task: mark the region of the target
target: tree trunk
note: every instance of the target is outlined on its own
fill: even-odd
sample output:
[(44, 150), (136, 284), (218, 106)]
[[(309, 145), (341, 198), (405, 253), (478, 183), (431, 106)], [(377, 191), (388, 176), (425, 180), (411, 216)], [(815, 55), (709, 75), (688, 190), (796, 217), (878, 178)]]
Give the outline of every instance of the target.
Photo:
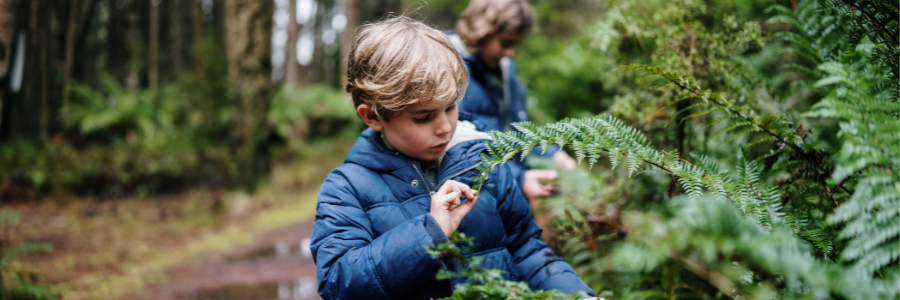
[(14, 51), (12, 43), (16, 25), (13, 0), (0, 0), (0, 78), (5, 78), (7, 74), (8, 66)]
[[(177, 79), (184, 69), (182, 51), (185, 38), (185, 21), (189, 19), (190, 14), (185, 14), (190, 11), (193, 5), (192, 1), (171, 1), (167, 3), (168, 12), (166, 18), (170, 24), (168, 32), (170, 58), (171, 64), (165, 77), (173, 79)], [(166, 24), (166, 20), (161, 23)]]
[(49, 111), (49, 93), (50, 89), (49, 84), (50, 74), (48, 66), (48, 46), (49, 40), (47, 37), (50, 31), (44, 26), (39, 26), (37, 21), (49, 19), (48, 14), (44, 13), (47, 9), (46, 4), (43, 8), (38, 3), (33, 3), (33, 10), (34, 18), (31, 25), (35, 28), (33, 39), (39, 48), (38, 59), (38, 68), (37, 72), (40, 79), (40, 105), (41, 109), (40, 122), (40, 131), (43, 138), (47, 139), (49, 135), (50, 114)]
[(77, 19), (79, 8), (79, 0), (72, 0), (69, 4), (70, 6), (66, 37), (66, 45), (63, 72), (63, 106), (66, 107), (69, 105), (69, 88), (73, 66), (75, 37), (77, 25)]
[(203, 31), (204, 18), (202, 8), (202, 2), (198, 0), (193, 0), (192, 9), (192, 19), (194, 60), (195, 74), (202, 80), (205, 76), (205, 62), (203, 58), (203, 51), (202, 47), (204, 38)]
[(340, 46), (340, 55), (339, 59), (340, 63), (340, 79), (339, 83), (342, 88), (347, 84), (347, 65), (346, 61), (348, 57), (355, 33), (356, 28), (359, 23), (358, 5), (357, 0), (345, 0), (345, 14), (347, 22), (342, 33), (342, 40)]
[(2, 80), (7, 78), (7, 72), (15, 51), (13, 43), (13, 37), (15, 34), (16, 24), (15, 15), (15, 6), (12, 0), (0, 0), (0, 132), (3, 132), (2, 125), (4, 121), (3, 118), (4, 101), (6, 97), (7, 80)]
[(297, 86), (299, 79), (299, 66), (297, 60), (296, 53), (297, 49), (296, 46), (298, 38), (299, 25), (295, 19), (297, 0), (289, 0), (288, 12), (291, 17), (287, 27), (288, 35), (288, 40), (286, 44), (285, 51), (286, 58), (283, 67), (285, 72), (284, 83), (292, 87)]
[(161, 0), (149, 0), (149, 41), (148, 62), (149, 66), (148, 77), (148, 84), (150, 89), (154, 90), (157, 88), (159, 77), (159, 66), (158, 62), (159, 52), (159, 5)]
[(3, 83), (9, 88), (4, 97), (2, 138), (31, 140), (36, 142), (41, 136), (41, 125), (40, 78), (44, 74), (39, 74), (40, 62), (39, 51), (41, 42), (35, 38), (42, 27), (43, 23), (34, 21), (38, 16), (39, 9), (45, 2), (20, 1), (14, 4), (14, 14), (22, 17), (15, 20), (15, 26), (25, 30), (17, 31), (13, 40), (13, 55), (7, 80)]
[(125, 2), (125, 35), (124, 37), (127, 48), (126, 54), (128, 58), (126, 62), (127, 66), (126, 68), (125, 85), (128, 89), (135, 90), (141, 87), (141, 74), (143, 67), (144, 58), (146, 54), (144, 46), (142, 42), (146, 38), (140, 27), (141, 13), (145, 10), (135, 1)]
[(271, 67), (271, 39), (273, 24), (274, 1), (232, 0), (224, 3), (225, 23), (225, 31), (228, 41), (226, 48), (228, 75), (236, 97), (235, 103), (238, 114), (234, 121), (231, 136), (232, 148), (237, 167), (236, 184), (240, 187), (250, 190), (254, 188), (259, 177), (267, 174), (270, 167), (270, 159), (264, 142), (267, 135), (265, 119), (272, 88), (270, 80)]

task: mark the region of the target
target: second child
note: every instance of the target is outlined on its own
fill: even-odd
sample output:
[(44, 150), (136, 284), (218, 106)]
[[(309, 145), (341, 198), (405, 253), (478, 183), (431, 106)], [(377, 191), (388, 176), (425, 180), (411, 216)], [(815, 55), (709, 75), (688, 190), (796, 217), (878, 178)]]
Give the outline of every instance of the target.
[[(462, 112), (470, 113), (483, 120), (490, 130), (510, 131), (514, 129), (510, 123), (528, 121), (525, 88), (517, 76), (517, 69), (511, 58), (514, 54), (514, 49), (528, 34), (532, 25), (532, 7), (524, 0), (472, 0), (458, 21), (455, 32), (447, 32), (451, 40), (467, 65), (470, 75), (467, 91), (460, 108)], [(552, 170), (529, 170), (521, 159), (516, 158), (508, 162), (526, 198), (531, 201), (539, 197), (551, 195), (554, 191), (552, 185), (545, 185), (540, 182), (556, 179), (557, 173)], [(536, 149), (533, 154), (552, 158), (559, 169), (567, 170), (575, 168), (577, 162), (554, 145), (545, 152)]]

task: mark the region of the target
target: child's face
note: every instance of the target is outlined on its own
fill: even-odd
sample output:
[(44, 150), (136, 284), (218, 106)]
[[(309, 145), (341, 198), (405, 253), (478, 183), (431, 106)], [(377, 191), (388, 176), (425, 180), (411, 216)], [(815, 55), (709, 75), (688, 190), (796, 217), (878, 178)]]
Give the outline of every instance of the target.
[[(370, 119), (364, 118), (367, 124), (375, 130), (382, 132), (382, 136), (388, 148), (398, 151), (410, 157), (426, 161), (430, 161), (438, 159), (446, 149), (449, 141), (455, 131), (458, 119), (458, 112), (456, 102), (449, 104), (442, 104), (436, 101), (430, 101), (425, 103), (419, 103), (408, 106), (398, 115), (391, 118), (389, 122), (384, 122), (382, 118)], [(358, 112), (362, 115), (358, 107)]]
[(478, 54), (486, 65), (491, 68), (497, 68), (501, 59), (504, 57), (512, 57), (515, 53), (514, 49), (524, 38), (525, 34), (505, 33), (494, 34), (484, 38), (481, 50)]

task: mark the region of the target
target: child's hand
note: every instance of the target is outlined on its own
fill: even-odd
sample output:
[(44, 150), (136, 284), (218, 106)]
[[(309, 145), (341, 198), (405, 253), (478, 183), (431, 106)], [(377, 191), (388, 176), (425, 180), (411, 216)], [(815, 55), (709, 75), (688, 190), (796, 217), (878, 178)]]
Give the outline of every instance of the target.
[(552, 158), (556, 165), (560, 170), (574, 170), (577, 166), (577, 162), (564, 151), (560, 150), (555, 153)]
[(555, 189), (551, 184), (543, 185), (540, 181), (548, 181), (556, 179), (557, 175), (557, 172), (553, 170), (530, 170), (525, 172), (522, 187), (522, 193), (530, 203), (539, 197), (549, 196), (554, 194)]
[[(430, 213), (448, 238), (458, 227), (462, 220), (473, 208), (477, 199), (477, 191), (471, 189), (468, 185), (452, 180), (448, 180), (431, 198), (431, 209)], [(460, 197), (464, 194), (468, 199), (465, 204), (460, 205)]]

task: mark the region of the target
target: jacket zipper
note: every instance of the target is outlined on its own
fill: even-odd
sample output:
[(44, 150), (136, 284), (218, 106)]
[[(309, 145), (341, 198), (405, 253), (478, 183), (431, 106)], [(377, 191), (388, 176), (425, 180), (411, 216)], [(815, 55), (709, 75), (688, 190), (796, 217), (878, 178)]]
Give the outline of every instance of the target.
[(428, 190), (430, 196), (434, 195), (438, 187), (441, 186), (449, 180), (473, 169), (482, 164), (481, 162), (464, 169), (448, 177), (443, 180), (439, 184), (435, 186), (435, 190), (432, 190), (429, 186), (430, 181), (426, 179), (423, 174), (415, 164), (414, 162), (410, 161), (410, 163), (413, 167), (416, 172), (423, 181), (427, 190)]
[(446, 181), (450, 180), (450, 179), (460, 175), (473, 169), (482, 164), (481, 163), (480, 161), (479, 163), (460, 171), (448, 177), (442, 181), (440, 182), (439, 186), (442, 186)]
[[(408, 160), (422, 180), (430, 196), (434, 194), (437, 191), (432, 191), (429, 187), (429, 185), (430, 181), (426, 179), (422, 172), (419, 169), (413, 161), (409, 160)], [(437, 187), (434, 188), (437, 189)]]

